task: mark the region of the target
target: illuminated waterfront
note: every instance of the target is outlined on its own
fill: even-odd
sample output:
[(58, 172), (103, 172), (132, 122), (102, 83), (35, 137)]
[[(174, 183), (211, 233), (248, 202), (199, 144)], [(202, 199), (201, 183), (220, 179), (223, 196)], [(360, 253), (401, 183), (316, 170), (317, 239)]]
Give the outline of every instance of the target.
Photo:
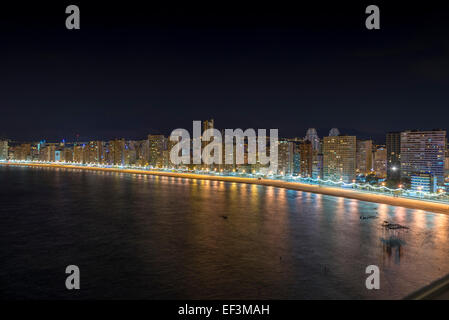
[(255, 184), (285, 188), (296, 190), (316, 193), (372, 202), (381, 203), (408, 208), (431, 211), (437, 213), (443, 213), (447, 214), (449, 211), (449, 204), (446, 193), (428, 193), (424, 192), (418, 195), (411, 193), (407, 190), (401, 189), (391, 189), (384, 187), (376, 187), (354, 183), (347, 184), (338, 182), (308, 179), (303, 179), (299, 177), (285, 176), (264, 176), (259, 174), (237, 173), (227, 173), (205, 170), (189, 171), (176, 169), (154, 169), (146, 167), (124, 166), (105, 166), (97, 164), (86, 164), (49, 162), (3, 161), (0, 165), (25, 166), (38, 167), (61, 168), (71, 169), (75, 168), (83, 170), (94, 171), (119, 172), (133, 174), (156, 175), (185, 178), (223, 181)]
[[(83, 291), (74, 295), (81, 298), (249, 298), (400, 298), (449, 272), (449, 216), (347, 199), (252, 184), (99, 171), (88, 172), (78, 169), (34, 168), (0, 166), (1, 184), (1, 242), (10, 244), (1, 251), (2, 266), (0, 272), (3, 296), (10, 297), (58, 298), (75, 297), (61, 286), (65, 278), (64, 269), (67, 264), (78, 264), (82, 272)], [(381, 291), (366, 291), (364, 269), (369, 263), (381, 267)], [(385, 220), (407, 226), (410, 230), (401, 232), (385, 230), (380, 224)], [(360, 219), (374, 215), (377, 219)]]

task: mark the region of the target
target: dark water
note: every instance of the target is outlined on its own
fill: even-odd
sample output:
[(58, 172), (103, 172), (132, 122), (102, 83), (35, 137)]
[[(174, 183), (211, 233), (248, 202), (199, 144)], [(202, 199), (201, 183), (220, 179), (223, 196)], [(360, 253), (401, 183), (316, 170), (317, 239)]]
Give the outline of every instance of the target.
[[(75, 170), (4, 167), (0, 167), (0, 298), (63, 298), (86, 299), (99, 298), (180, 299), (237, 299), (400, 298), (449, 272), (449, 216), (339, 198), (253, 185)], [(81, 291), (68, 291), (65, 287), (65, 267), (72, 264), (79, 266), (81, 273)], [(366, 290), (365, 285), (365, 267), (377, 264), (381, 271), (381, 290)], [(385, 220), (408, 226), (408, 231), (387, 231), (380, 224)], [(376, 214), (377, 219), (359, 219)]]

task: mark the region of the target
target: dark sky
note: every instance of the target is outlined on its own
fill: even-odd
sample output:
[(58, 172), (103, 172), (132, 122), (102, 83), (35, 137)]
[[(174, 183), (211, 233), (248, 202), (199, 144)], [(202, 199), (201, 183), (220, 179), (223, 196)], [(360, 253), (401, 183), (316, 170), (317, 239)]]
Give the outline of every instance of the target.
[[(250, 5), (220, 1), (212, 1), (194, 5), (170, 3), (154, 5), (149, 1), (98, 2), (95, 6), (85, 1), (74, 1), (45, 6), (38, 0), (29, 5), (22, 3), (13, 7), (2, 5), (0, 12), (0, 136), (21, 140), (42, 139), (73, 139), (77, 133), (84, 139), (125, 137), (130, 138), (143, 138), (149, 133), (169, 133), (178, 126), (191, 130), (192, 121), (214, 117), (217, 128), (279, 128), (281, 137), (304, 136), (307, 127), (317, 127), (320, 135), (326, 135), (331, 127), (338, 127), (343, 132), (382, 140), (384, 132), (417, 128), (449, 128), (449, 5), (431, 1), (417, 3), (410, 1), (394, 1), (395, 5), (382, 2), (344, 1), (320, 2), (315, 6), (254, 3)], [(365, 28), (365, 7), (370, 4), (379, 5), (381, 13), (381, 30), (370, 31)], [(81, 30), (66, 30), (65, 25), (65, 7), (69, 4), (78, 4), (81, 12)]]

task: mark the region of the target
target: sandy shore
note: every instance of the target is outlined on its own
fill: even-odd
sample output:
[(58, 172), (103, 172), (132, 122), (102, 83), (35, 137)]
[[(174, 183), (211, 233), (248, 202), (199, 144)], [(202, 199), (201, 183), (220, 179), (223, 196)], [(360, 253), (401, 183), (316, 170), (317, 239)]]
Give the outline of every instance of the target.
[(449, 204), (438, 203), (419, 200), (402, 198), (385, 195), (363, 193), (353, 190), (304, 184), (295, 182), (288, 182), (277, 180), (273, 180), (265, 179), (259, 180), (255, 178), (227, 177), (211, 175), (184, 173), (153, 171), (129, 169), (109, 168), (87, 167), (74, 166), (61, 164), (42, 164), (20, 163), (0, 163), (2, 165), (36, 167), (41, 167), (58, 168), (113, 172), (136, 174), (157, 175), (161, 176), (208, 180), (232, 182), (254, 184), (263, 185), (321, 194), (347, 198), (390, 205), (439, 213), (449, 214)]

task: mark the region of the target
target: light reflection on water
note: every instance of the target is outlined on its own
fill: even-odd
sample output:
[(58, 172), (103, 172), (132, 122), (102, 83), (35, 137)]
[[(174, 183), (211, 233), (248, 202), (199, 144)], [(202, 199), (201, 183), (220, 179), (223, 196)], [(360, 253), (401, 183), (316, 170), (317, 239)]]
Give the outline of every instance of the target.
[[(0, 244), (2, 297), (55, 298), (168, 298), (243, 299), (400, 298), (449, 272), (448, 216), (360, 201), (263, 186), (193, 179), (72, 170), (0, 167), (0, 193), (1, 207)], [(63, 285), (65, 279), (64, 268), (69, 264), (77, 264), (82, 270), (83, 292), (68, 294)], [(376, 291), (365, 290), (365, 268), (373, 263), (381, 269), (381, 289)], [(391, 230), (381, 227), (384, 221), (404, 225), (410, 229)]]

